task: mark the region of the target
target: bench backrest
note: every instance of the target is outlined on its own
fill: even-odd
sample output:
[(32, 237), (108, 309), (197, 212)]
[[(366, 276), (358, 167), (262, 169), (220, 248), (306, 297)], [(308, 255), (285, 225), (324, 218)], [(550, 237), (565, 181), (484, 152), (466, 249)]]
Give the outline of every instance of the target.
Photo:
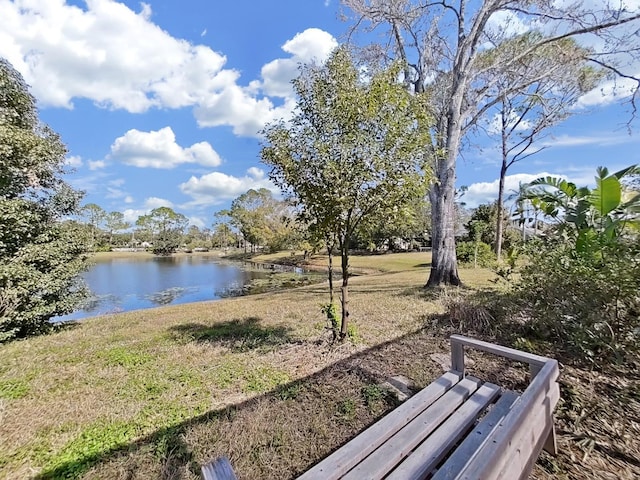
[(560, 398), (559, 386), (557, 382), (559, 375), (558, 361), (552, 359), (486, 343), (453, 334), (451, 338), (452, 350), (452, 369), (464, 372), (464, 345), (519, 361), (529, 363), (532, 376), (532, 381), (511, 409), (509, 413), (483, 445), (467, 463), (458, 478), (462, 479), (481, 478), (507, 478), (511, 479), (528, 478), (540, 452), (544, 448), (556, 454), (555, 436), (553, 426), (553, 411)]

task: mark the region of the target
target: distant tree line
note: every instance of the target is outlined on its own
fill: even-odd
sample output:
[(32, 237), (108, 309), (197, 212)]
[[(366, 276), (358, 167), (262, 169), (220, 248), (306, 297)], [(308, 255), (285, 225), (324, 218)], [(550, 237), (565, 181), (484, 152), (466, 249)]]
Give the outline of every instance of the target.
[[(230, 208), (214, 212), (210, 228), (190, 225), (186, 216), (168, 207), (158, 207), (130, 222), (126, 221), (123, 213), (116, 211), (108, 212), (95, 203), (86, 204), (80, 208), (76, 223), (89, 251), (108, 251), (114, 248), (132, 248), (147, 249), (159, 255), (169, 255), (181, 250), (206, 249), (238, 249), (247, 253), (276, 252), (284, 250), (319, 251), (323, 247), (322, 243), (315, 240), (308, 226), (299, 216), (296, 207), (291, 201), (276, 198), (270, 190), (262, 188), (249, 190), (232, 201)], [(351, 245), (352, 249), (366, 251), (399, 250), (412, 250), (428, 244), (429, 222), (424, 220), (429, 204), (424, 196), (404, 207), (403, 221), (392, 224), (387, 221), (372, 222), (356, 232)]]

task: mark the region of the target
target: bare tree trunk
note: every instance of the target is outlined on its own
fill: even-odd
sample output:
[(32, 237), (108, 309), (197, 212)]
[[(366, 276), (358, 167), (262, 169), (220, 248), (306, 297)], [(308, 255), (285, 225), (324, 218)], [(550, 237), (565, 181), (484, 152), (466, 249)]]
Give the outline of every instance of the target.
[(328, 255), (328, 269), (329, 291), (329, 304), (327, 308), (327, 317), (331, 324), (332, 340), (334, 342), (338, 339), (337, 323), (336, 325), (337, 320), (335, 315), (334, 304), (333, 270), (333, 244), (327, 242), (326, 246)]
[(348, 259), (349, 251), (348, 253), (350, 241), (347, 238), (341, 246), (341, 264), (342, 272), (341, 305), (342, 315), (341, 319), (340, 340), (346, 338), (348, 330), (348, 319), (349, 315), (348, 306), (348, 288), (349, 270)]
[(499, 182), (499, 188), (496, 209), (497, 213), (496, 226), (495, 243), (494, 248), (498, 263), (501, 259), (503, 233), (503, 204), (505, 179), (508, 167), (508, 157), (509, 151), (507, 125), (509, 120), (504, 96), (502, 98), (501, 119), (501, 149), (502, 159)]
[(334, 298), (333, 275), (333, 246), (327, 243), (328, 263), (328, 269), (329, 291), (329, 300), (330, 304), (333, 304)]
[(496, 209), (497, 213), (495, 243), (495, 252), (499, 263), (501, 261), (501, 257), (503, 237), (503, 210), (504, 212), (503, 204), (505, 179), (507, 170), (506, 158), (503, 157), (502, 165), (500, 175), (498, 196)]

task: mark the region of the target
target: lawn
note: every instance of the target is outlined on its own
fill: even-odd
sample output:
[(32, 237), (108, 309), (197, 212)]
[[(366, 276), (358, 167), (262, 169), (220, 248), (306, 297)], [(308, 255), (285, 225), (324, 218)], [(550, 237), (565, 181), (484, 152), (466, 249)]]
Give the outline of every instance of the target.
[[(461, 325), (460, 320), (443, 315), (455, 292), (424, 292), (429, 253), (353, 257), (353, 266), (380, 273), (351, 278), (350, 310), (353, 327), (348, 342), (332, 346), (320, 306), (328, 300), (325, 284), (248, 297), (152, 309), (90, 319), (51, 335), (0, 345), (0, 478), (149, 478), (182, 479), (199, 478), (199, 466), (217, 456), (228, 455), (240, 478), (281, 479), (298, 475), (394, 406), (394, 402), (377, 384), (392, 375), (406, 375), (419, 389), (443, 372), (431, 353), (448, 353), (447, 337)], [(637, 384), (622, 375), (606, 377), (565, 365), (562, 403), (559, 410), (559, 435), (562, 454), (555, 459), (544, 455), (535, 470), (536, 478), (604, 478), (613, 471), (619, 479), (640, 474), (637, 456), (640, 434)], [(513, 386), (523, 382), (525, 369), (506, 366), (478, 357), (477, 368)], [(461, 277), (470, 287), (492, 286), (490, 270), (461, 270)], [(615, 410), (633, 414), (626, 423)]]

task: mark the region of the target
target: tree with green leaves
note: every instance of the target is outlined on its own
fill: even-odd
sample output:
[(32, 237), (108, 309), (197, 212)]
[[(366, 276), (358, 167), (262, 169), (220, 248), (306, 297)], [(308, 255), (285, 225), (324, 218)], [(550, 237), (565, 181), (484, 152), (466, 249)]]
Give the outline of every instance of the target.
[(50, 328), (50, 319), (73, 311), (87, 293), (78, 275), (86, 268), (86, 245), (76, 223), (68, 220), (69, 216), (77, 213), (81, 194), (70, 187), (63, 179), (66, 149), (59, 136), (39, 120), (35, 99), (30, 93), (21, 75), (4, 59), (0, 59), (0, 341), (37, 333)]
[(112, 245), (113, 243), (113, 234), (129, 229), (132, 225), (130, 223), (125, 221), (123, 212), (113, 211), (104, 215), (104, 224), (109, 235), (109, 244)]
[(257, 190), (251, 189), (233, 200), (230, 210), (224, 213), (231, 219), (231, 224), (238, 229), (244, 238), (251, 246), (252, 253), (259, 246), (267, 246), (272, 251), (277, 251), (282, 249), (286, 246), (294, 232), (294, 228), (291, 208), (287, 203), (274, 198), (270, 190), (263, 188)]
[(430, 206), (426, 196), (415, 200), (392, 211), (386, 216), (370, 222), (357, 232), (357, 240), (361, 248), (381, 250), (385, 245), (390, 250), (394, 250), (399, 243), (402, 248), (412, 248), (419, 245), (428, 240), (430, 231), (429, 212)]
[(518, 317), (528, 319), (532, 329), (557, 341), (560, 347), (580, 356), (581, 360), (602, 366), (612, 360), (616, 362), (637, 361), (640, 350), (637, 339), (640, 326), (640, 247), (638, 232), (640, 228), (640, 192), (626, 192), (624, 185), (625, 178), (638, 171), (638, 167), (630, 167), (612, 174), (605, 168), (598, 168), (594, 188), (580, 187), (563, 179), (551, 177), (540, 178), (530, 184), (528, 197), (537, 200), (536, 204), (548, 221), (553, 222), (553, 228), (547, 229), (545, 236), (530, 242), (529, 261), (525, 261), (516, 284), (516, 297), (521, 307)]
[(142, 215), (137, 218), (135, 224), (135, 233), (136, 241), (151, 243), (153, 240), (153, 223), (150, 215)]
[(86, 220), (86, 224), (89, 226), (91, 237), (91, 243), (90, 248), (95, 250), (97, 246), (97, 243), (100, 243), (101, 227), (107, 216), (107, 212), (100, 206), (94, 203), (85, 204), (81, 209), (81, 215)]
[(228, 210), (223, 210), (215, 213), (214, 216), (216, 219), (212, 225), (213, 229), (212, 238), (212, 246), (221, 248), (226, 251), (231, 246), (239, 247), (236, 231), (235, 233), (232, 228)]
[(176, 212), (172, 209), (168, 207), (159, 207), (152, 210), (148, 215), (144, 215), (138, 218), (136, 224), (140, 229), (151, 233), (153, 245), (152, 249), (154, 254), (158, 255), (167, 256), (175, 252), (180, 245), (185, 230), (188, 224), (188, 219), (182, 214)]
[(430, 118), (425, 107), (427, 99), (424, 95), (410, 95), (397, 80), (403, 65), (395, 64), (389, 69), (368, 72), (363, 76), (345, 48), (334, 51), (324, 66), (311, 65), (304, 67), (293, 83), (297, 96), (297, 108), (290, 122), (278, 122), (267, 126), (264, 131), (265, 140), (261, 153), (262, 160), (271, 167), (270, 178), (297, 201), (301, 223), (307, 225), (313, 237), (324, 239), (330, 251), (335, 243), (340, 254), (342, 271), (342, 313), (339, 333), (334, 330), (334, 334), (342, 339), (348, 334), (348, 305), (349, 251), (356, 232), (371, 223), (396, 214), (407, 205), (424, 195), (429, 171), (423, 146), (429, 142)]

